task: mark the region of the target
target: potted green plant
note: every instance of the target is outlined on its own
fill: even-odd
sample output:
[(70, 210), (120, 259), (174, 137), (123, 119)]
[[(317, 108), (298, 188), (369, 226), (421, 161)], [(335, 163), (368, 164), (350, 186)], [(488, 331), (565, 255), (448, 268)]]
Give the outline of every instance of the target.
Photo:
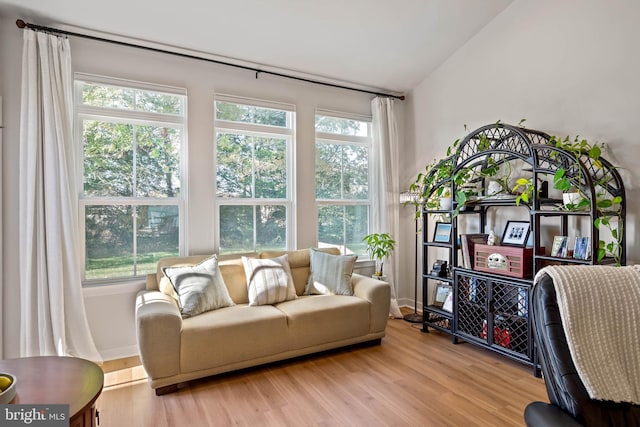
[[(469, 201), (470, 197), (476, 195), (476, 185), (466, 185), (473, 182), (474, 174), (473, 170), (469, 168), (462, 168), (455, 172), (454, 158), (450, 156), (438, 162), (433, 162), (427, 165), (424, 172), (419, 173), (414, 182), (409, 186), (409, 191), (415, 192), (419, 192), (424, 203), (428, 209), (435, 210), (447, 210), (451, 209), (451, 200), (455, 199), (457, 206), (453, 213), (454, 218), (465, 205)], [(450, 190), (452, 182), (456, 185), (456, 193), (452, 195)], [(457, 144), (458, 140), (452, 146), (448, 148), (447, 153), (450, 154)]]
[[(568, 136), (563, 139), (553, 135), (547, 143), (561, 149), (570, 154), (575, 158), (575, 163), (571, 167), (575, 169), (578, 173), (578, 180), (581, 182), (582, 172), (579, 166), (580, 158), (584, 153), (593, 161), (596, 168), (601, 166), (599, 158), (601, 153), (601, 148), (597, 145), (591, 145), (585, 140), (579, 140), (577, 136), (574, 142), (570, 141)], [(555, 189), (562, 191), (563, 203), (565, 209), (570, 210), (577, 210), (588, 206), (589, 203), (587, 198), (583, 196), (579, 188), (574, 185), (569, 176), (567, 168), (563, 167), (559, 167), (556, 171), (553, 178), (553, 185)]]
[[(576, 211), (588, 208), (591, 204), (590, 197), (574, 184), (582, 181), (580, 162), (586, 163), (595, 170), (604, 170), (600, 157), (604, 148), (606, 147), (604, 143), (591, 143), (576, 136), (573, 141), (568, 137), (562, 138), (555, 136), (551, 136), (548, 143), (560, 149), (574, 157), (575, 163), (568, 165), (564, 165), (556, 169), (553, 178), (553, 188), (562, 191), (563, 203), (563, 210)], [(611, 177), (608, 173), (597, 173), (591, 178), (598, 177), (593, 183), (594, 187), (603, 191), (596, 191), (595, 208), (598, 214), (594, 221), (594, 226), (600, 230), (607, 230), (613, 239), (608, 242), (599, 240), (596, 258), (600, 262), (608, 253), (612, 256), (616, 265), (620, 265), (623, 233), (623, 224), (621, 208), (622, 197), (618, 196), (613, 196), (605, 190)], [(528, 203), (532, 196), (533, 186), (532, 179), (519, 178), (512, 191), (521, 190), (516, 200), (516, 205), (523, 201)], [(558, 157), (560, 153), (554, 153), (551, 157)], [(571, 171), (578, 174), (570, 178)]]
[(376, 265), (374, 277), (383, 280), (384, 276), (383, 271), (384, 260), (394, 251), (396, 241), (387, 233), (373, 233), (364, 237), (363, 240), (367, 245), (367, 251), (370, 255), (370, 257), (376, 261)]
[(443, 187), (441, 193), (440, 191), (439, 200), (439, 208), (442, 210), (447, 210), (451, 209), (452, 204), (452, 200), (450, 191), (448, 187)]
[[(455, 153), (461, 140), (457, 138), (447, 149), (445, 158), (439, 161), (433, 161), (426, 166), (424, 171), (418, 174), (414, 182), (409, 186), (409, 191), (419, 192), (426, 207), (432, 210), (447, 210), (451, 209), (450, 199), (456, 200), (456, 207), (451, 215), (455, 218), (459, 213), (474, 196), (478, 196), (477, 184), (482, 179), (492, 176), (498, 181), (500, 185), (508, 190), (507, 180), (510, 173), (509, 169), (506, 177), (497, 177), (500, 167), (494, 163), (484, 170), (479, 172), (469, 167), (464, 167), (457, 170), (455, 162)], [(492, 143), (486, 135), (482, 135), (479, 144), (479, 150), (488, 150)], [(451, 185), (455, 184), (455, 193), (451, 194)], [(501, 120), (497, 120), (496, 127), (500, 124)], [(468, 126), (464, 125), (466, 132)]]
[(588, 199), (584, 197), (578, 187), (572, 185), (566, 174), (566, 170), (563, 168), (559, 168), (553, 176), (554, 188), (562, 191), (563, 205), (566, 210), (578, 210), (584, 207), (588, 207), (589, 203)]
[[(621, 215), (621, 206), (622, 198), (618, 196), (613, 196), (606, 191), (596, 191), (595, 207), (598, 215), (594, 221), (594, 226), (600, 230), (607, 230), (613, 239), (607, 243), (600, 239), (596, 256), (598, 261), (602, 260), (608, 253), (613, 257), (616, 265), (620, 265), (620, 258), (624, 224)], [(552, 135), (549, 141), (550, 144), (562, 149), (575, 157), (575, 162), (586, 161), (595, 169), (602, 170), (603, 166), (600, 157), (606, 147), (605, 143), (590, 143), (585, 139), (580, 139), (577, 135), (572, 142), (568, 136), (563, 139)], [(564, 208), (568, 210), (579, 210), (590, 206), (590, 200), (578, 187), (574, 186), (569, 178), (567, 169), (559, 167), (554, 175), (554, 188), (563, 191)], [(596, 189), (605, 187), (611, 177), (606, 173), (601, 176), (597, 174), (593, 175), (600, 177), (592, 183)], [(578, 174), (582, 173), (581, 167), (577, 167)], [(580, 176), (577, 181), (581, 181)]]
[(453, 160), (450, 156), (439, 161), (434, 161), (426, 165), (424, 171), (419, 173), (414, 182), (410, 186), (409, 191), (414, 192), (418, 192), (428, 209), (437, 210), (439, 209), (448, 210), (450, 207), (451, 196), (450, 191), (450, 181), (454, 168)]

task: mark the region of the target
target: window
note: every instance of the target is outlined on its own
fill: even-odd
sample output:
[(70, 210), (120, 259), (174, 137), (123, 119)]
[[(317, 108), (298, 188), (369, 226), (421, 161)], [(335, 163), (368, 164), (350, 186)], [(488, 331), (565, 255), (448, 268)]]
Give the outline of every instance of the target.
[(82, 169), (83, 187), (80, 199), (80, 218), (84, 234), (84, 280), (98, 280), (133, 277), (155, 272), (156, 262), (162, 257), (180, 255), (182, 246), (185, 188), (181, 181), (186, 118), (186, 91), (180, 89), (77, 74), (75, 84), (76, 124), (77, 140), (82, 141), (83, 159)]
[(371, 119), (344, 116), (334, 113), (326, 113), (319, 111), (316, 115), (315, 123), (316, 133), (316, 161), (315, 165), (316, 183), (316, 199), (318, 207), (318, 240), (320, 246), (334, 246), (340, 248), (342, 253), (366, 254), (366, 244), (361, 240), (368, 234), (371, 202), (370, 193), (369, 161), (372, 141), (370, 137)]
[(216, 239), (220, 254), (241, 253), (269, 250), (283, 250), (290, 247), (294, 228), (292, 201), (292, 148), (294, 132), (294, 117), (293, 106), (226, 96), (217, 95), (215, 102), (215, 139), (217, 228)]

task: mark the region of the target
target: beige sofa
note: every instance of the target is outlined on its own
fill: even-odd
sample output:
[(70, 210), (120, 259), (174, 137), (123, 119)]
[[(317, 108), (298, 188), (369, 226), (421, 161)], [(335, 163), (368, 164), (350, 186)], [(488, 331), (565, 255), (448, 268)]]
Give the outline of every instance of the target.
[[(147, 276), (147, 289), (137, 294), (136, 307), (137, 341), (142, 363), (148, 375), (150, 384), (158, 395), (176, 390), (179, 383), (234, 370), (368, 341), (380, 341), (385, 334), (390, 302), (390, 288), (388, 283), (356, 274), (351, 279), (355, 296), (329, 295), (303, 295), (310, 269), (309, 249), (286, 252), (266, 252), (254, 255), (259, 258), (273, 258), (287, 253), (298, 298), (271, 305), (249, 306), (245, 274), (241, 259), (220, 261), (220, 270), (230, 296), (236, 305), (207, 312), (183, 319), (175, 299), (159, 290), (160, 281), (169, 279), (163, 277), (162, 268), (168, 266), (194, 265), (209, 257), (203, 256), (165, 258), (158, 263), (157, 273)], [(327, 251), (337, 253), (333, 248)]]

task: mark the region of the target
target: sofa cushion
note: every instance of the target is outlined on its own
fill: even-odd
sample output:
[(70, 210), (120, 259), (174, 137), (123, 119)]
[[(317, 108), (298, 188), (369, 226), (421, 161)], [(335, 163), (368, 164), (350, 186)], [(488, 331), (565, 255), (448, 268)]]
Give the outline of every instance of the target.
[(270, 305), (250, 307), (246, 305), (238, 305), (209, 312), (183, 320), (181, 336), (180, 363), (182, 372), (191, 372), (257, 358), (278, 353), (287, 350), (288, 345), (287, 332), (287, 319), (283, 312)]
[(287, 258), (287, 254), (276, 258), (264, 259), (258, 259), (242, 257), (246, 277), (249, 301), (249, 306), (272, 304), (283, 301), (293, 299), (297, 297)]
[(176, 300), (179, 305), (179, 296), (176, 292), (169, 278), (163, 274), (163, 275), (158, 285), (159, 290), (164, 294), (169, 296)]
[(290, 347), (296, 349), (343, 340), (368, 334), (370, 328), (369, 309), (369, 302), (357, 297), (329, 295), (313, 295), (311, 296), (302, 296), (295, 300), (280, 303), (274, 306), (286, 315), (288, 324)]
[[(259, 258), (273, 258), (287, 254), (290, 267), (297, 295), (303, 295), (309, 275), (310, 269), (310, 249), (300, 249), (302, 250), (286, 251), (265, 251), (259, 254)], [(340, 252), (338, 248), (332, 247), (326, 248), (318, 248), (317, 250), (338, 255)]]
[(229, 295), (218, 265), (217, 257), (215, 255), (194, 266), (172, 267), (164, 267), (163, 271), (165, 275), (170, 281), (177, 296), (181, 313), (184, 318), (196, 315), (211, 310), (234, 305)]
[(241, 258), (239, 257), (234, 259), (220, 261), (220, 269), (224, 278), (227, 288), (231, 297), (236, 304), (245, 304), (249, 302), (248, 298), (247, 285), (243, 263)]
[(342, 295), (353, 296), (353, 288), (351, 282), (354, 264), (357, 259), (357, 255), (335, 255), (322, 252), (314, 249), (310, 249), (310, 272), (305, 290), (305, 294)]
[(168, 257), (160, 259), (157, 264), (156, 277), (157, 285), (160, 285), (162, 278), (165, 277), (163, 270), (166, 267), (171, 267), (192, 266), (198, 264), (207, 259), (211, 257), (211, 253), (207, 255), (179, 256), (173, 257)]

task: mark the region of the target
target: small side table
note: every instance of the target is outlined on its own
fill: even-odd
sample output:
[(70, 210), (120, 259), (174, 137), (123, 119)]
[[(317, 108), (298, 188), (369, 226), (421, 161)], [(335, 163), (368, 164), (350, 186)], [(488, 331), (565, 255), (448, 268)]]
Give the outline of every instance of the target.
[(102, 369), (94, 363), (83, 359), (68, 357), (46, 356), (0, 360), (0, 372), (8, 372), (16, 377), (16, 396), (12, 404), (69, 404), (70, 427), (94, 427), (96, 416), (95, 402), (103, 389), (104, 377)]

